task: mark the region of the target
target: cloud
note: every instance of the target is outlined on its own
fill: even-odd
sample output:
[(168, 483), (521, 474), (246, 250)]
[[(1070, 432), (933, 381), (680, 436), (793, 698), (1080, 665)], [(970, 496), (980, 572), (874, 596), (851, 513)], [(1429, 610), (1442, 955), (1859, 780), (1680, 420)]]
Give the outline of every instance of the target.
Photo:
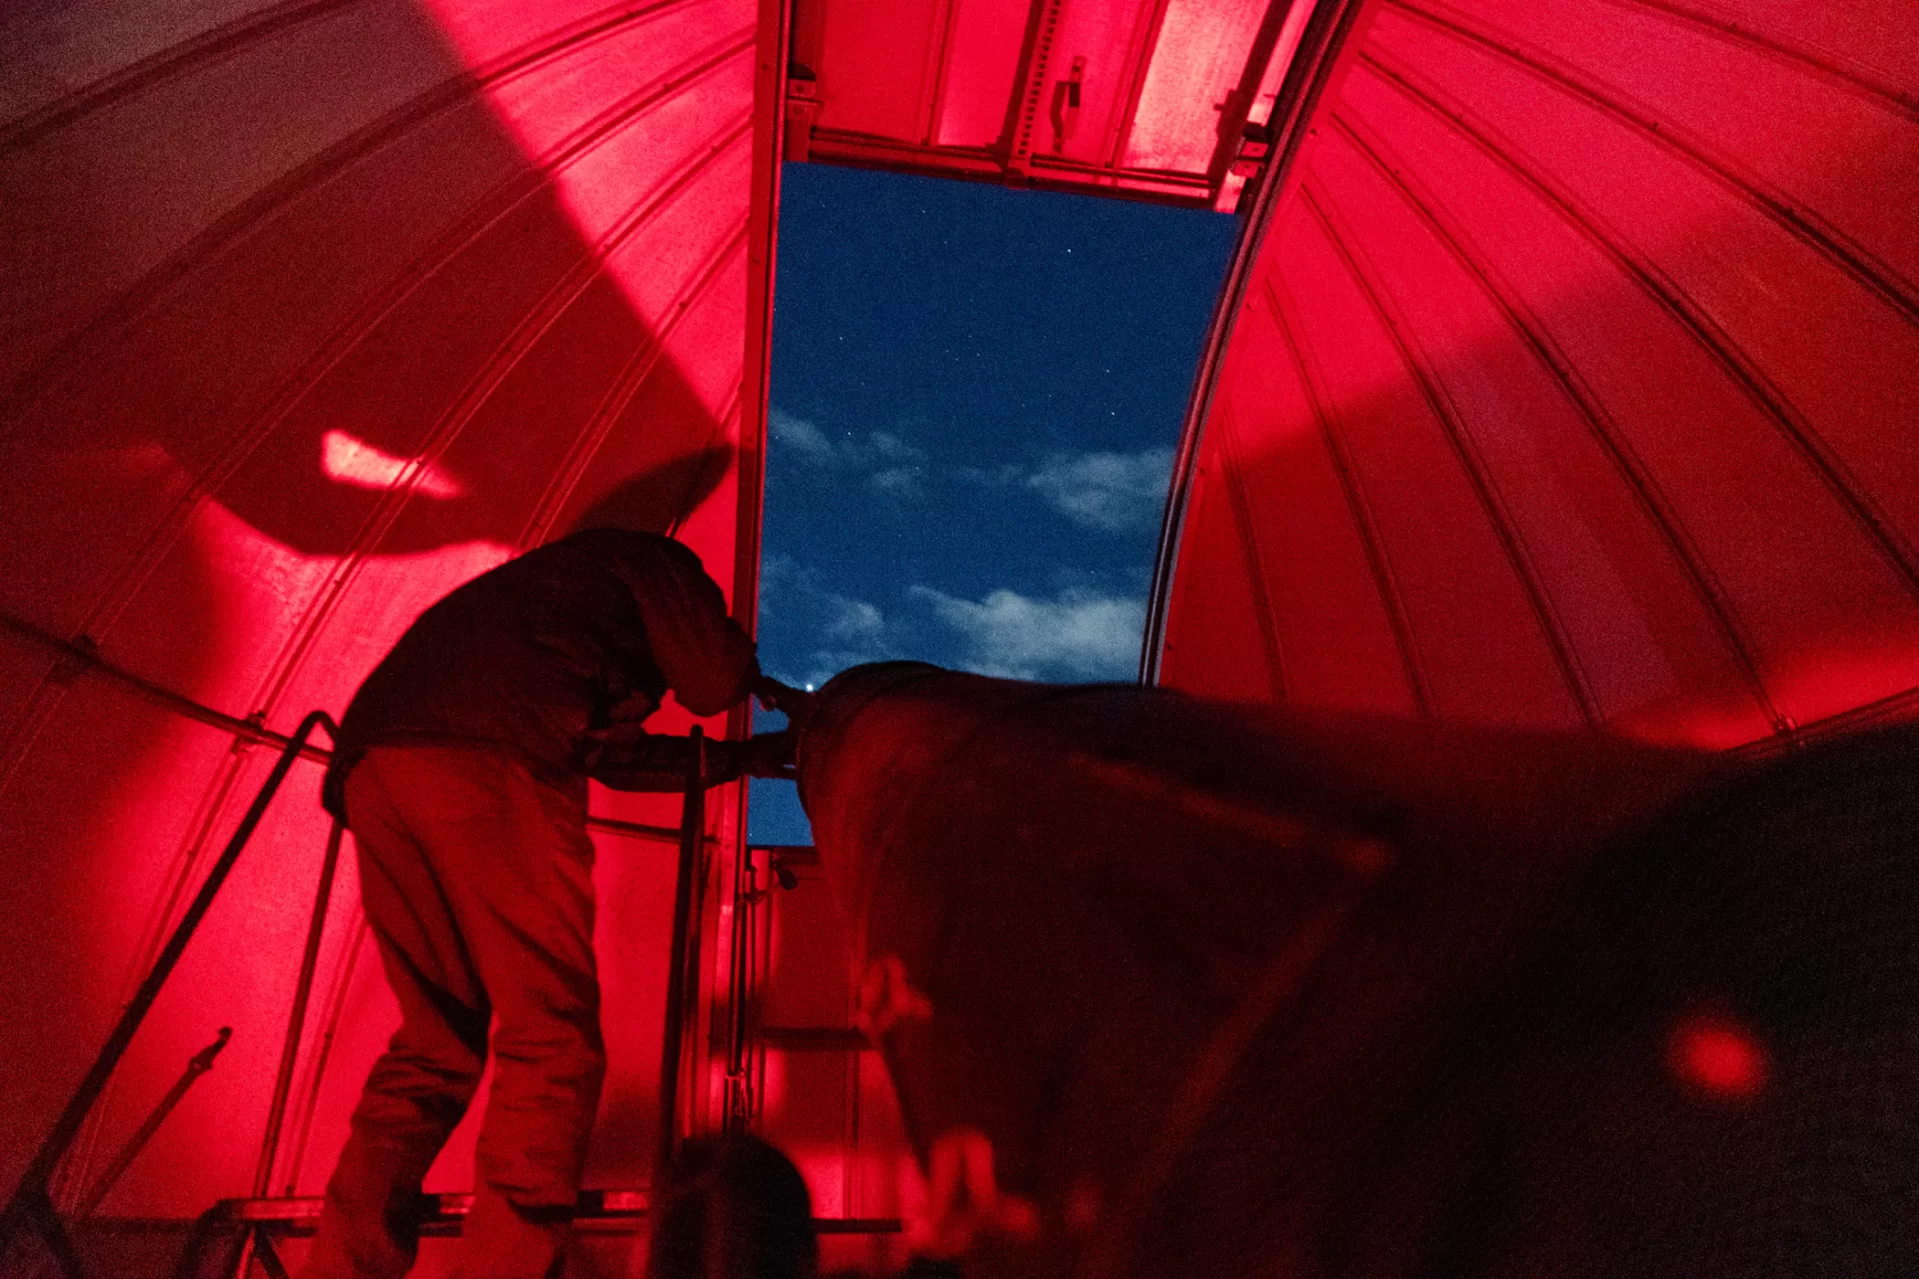
[[(966, 465), (946, 473), (963, 482), (998, 488), (1026, 488), (1076, 525), (1110, 533), (1125, 533), (1157, 527), (1165, 504), (1172, 459), (1171, 448), (1152, 448), (1133, 453), (1102, 451), (1053, 455), (1037, 466), (1006, 463), (993, 466)], [(927, 452), (890, 431), (830, 431), (775, 406), (769, 412), (769, 431), (774, 444), (812, 469), (860, 477), (869, 490), (899, 499), (916, 500), (925, 496), (930, 461)]]
[(885, 618), (880, 609), (872, 603), (833, 593), (822, 592), (820, 598), (830, 611), (830, 615), (823, 628), (824, 633), (829, 639), (866, 641), (879, 638), (885, 631)]
[(984, 485), (997, 486), (1016, 484), (1025, 480), (1028, 474), (1027, 468), (1014, 464), (1008, 463), (993, 467), (965, 466), (958, 468), (955, 474), (963, 480)]
[(1052, 506), (1078, 525), (1116, 534), (1154, 526), (1161, 517), (1169, 481), (1172, 452), (1169, 448), (1154, 448), (1135, 453), (1094, 452), (1076, 455), (1055, 455), (1025, 479), (1026, 486), (1040, 493)]
[(811, 422), (774, 407), (769, 410), (768, 422), (771, 439), (777, 445), (791, 450), (807, 463), (817, 466), (831, 466), (836, 461), (837, 455), (834, 444), (819, 427)]
[(903, 498), (917, 497), (923, 493), (922, 483), (924, 468), (913, 466), (909, 467), (892, 467), (873, 473), (867, 480), (868, 486), (879, 492)]
[(877, 431), (870, 433), (863, 453), (855, 446), (855, 455), (891, 462), (922, 462), (925, 458), (925, 453), (890, 433)]
[(787, 555), (768, 556), (763, 569), (762, 622), (777, 616), (779, 629), (790, 635), (811, 636), (812, 648), (783, 669), (769, 668), (769, 673), (789, 684), (817, 686), (848, 666), (897, 657), (901, 652), (900, 628), (876, 604), (822, 586), (818, 572)]
[(1144, 599), (1117, 596), (1082, 588), (1067, 589), (1051, 601), (1000, 588), (979, 601), (955, 597), (926, 586), (914, 586), (910, 594), (929, 603), (940, 620), (957, 633), (964, 646), (960, 664), (979, 673), (1021, 679), (1122, 680), (1132, 677), (1137, 670), (1145, 620)]
[(872, 431), (862, 437), (850, 432), (830, 433), (812, 422), (775, 407), (769, 410), (769, 433), (774, 444), (798, 457), (803, 463), (815, 469), (865, 475), (867, 485), (877, 491), (901, 498), (920, 497), (927, 458), (925, 452), (888, 431)]

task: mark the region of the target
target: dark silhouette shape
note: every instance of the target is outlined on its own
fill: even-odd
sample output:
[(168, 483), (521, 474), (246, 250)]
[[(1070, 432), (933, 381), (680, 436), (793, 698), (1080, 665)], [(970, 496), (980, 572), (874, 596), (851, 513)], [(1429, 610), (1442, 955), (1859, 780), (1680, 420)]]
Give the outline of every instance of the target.
[(812, 1226), (810, 1199), (803, 1179), (791, 1160), (771, 1144), (749, 1135), (688, 1141), (676, 1159), (655, 1208), (647, 1272), (649, 1279), (808, 1279), (818, 1273), (818, 1243)]

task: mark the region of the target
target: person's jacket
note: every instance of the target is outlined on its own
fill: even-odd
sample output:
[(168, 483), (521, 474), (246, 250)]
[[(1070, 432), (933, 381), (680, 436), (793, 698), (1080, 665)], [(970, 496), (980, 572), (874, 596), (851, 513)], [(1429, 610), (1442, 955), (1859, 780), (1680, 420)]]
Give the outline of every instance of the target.
[(760, 676), (753, 643), (727, 614), (722, 594), (692, 551), (668, 537), (597, 528), (539, 547), (466, 583), (422, 614), (361, 686), (345, 713), (321, 797), (329, 812), (344, 820), (344, 778), (372, 746), (405, 742), (482, 744), (513, 750), (556, 781), (591, 772), (619, 785), (635, 764), (634, 752), (685, 773), (660, 747), (672, 738), (648, 740), (638, 727), (669, 691), (695, 715), (712, 715), (743, 700)]

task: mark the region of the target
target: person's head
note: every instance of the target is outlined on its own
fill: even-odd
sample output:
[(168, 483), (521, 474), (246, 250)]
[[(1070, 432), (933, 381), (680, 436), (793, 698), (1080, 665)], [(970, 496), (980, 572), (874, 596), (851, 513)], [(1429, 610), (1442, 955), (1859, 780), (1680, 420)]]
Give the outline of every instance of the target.
[(818, 1249), (807, 1188), (795, 1165), (775, 1147), (753, 1136), (734, 1135), (688, 1141), (675, 1159), (663, 1189), (654, 1197), (647, 1279), (812, 1279), (818, 1272)]

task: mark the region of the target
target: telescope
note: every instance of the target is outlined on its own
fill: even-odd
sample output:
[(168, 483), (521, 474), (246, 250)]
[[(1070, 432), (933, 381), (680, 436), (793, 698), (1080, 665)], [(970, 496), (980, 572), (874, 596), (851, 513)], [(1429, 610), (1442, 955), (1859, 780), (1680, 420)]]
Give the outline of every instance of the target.
[(849, 669), (824, 688), (798, 739), (799, 790), (863, 973), (859, 1022), (883, 1053), (933, 1199), (917, 1243), (979, 1275), (1096, 1278), (1244, 1275), (1441, 1276), (1824, 1273), (1919, 1274), (1919, 1132), (1909, 1100), (1919, 1093), (1919, 733), (1894, 730), (1759, 759), (1653, 747), (1598, 734), (1538, 733), (1215, 703), (1136, 685), (1046, 686), (888, 662)]

